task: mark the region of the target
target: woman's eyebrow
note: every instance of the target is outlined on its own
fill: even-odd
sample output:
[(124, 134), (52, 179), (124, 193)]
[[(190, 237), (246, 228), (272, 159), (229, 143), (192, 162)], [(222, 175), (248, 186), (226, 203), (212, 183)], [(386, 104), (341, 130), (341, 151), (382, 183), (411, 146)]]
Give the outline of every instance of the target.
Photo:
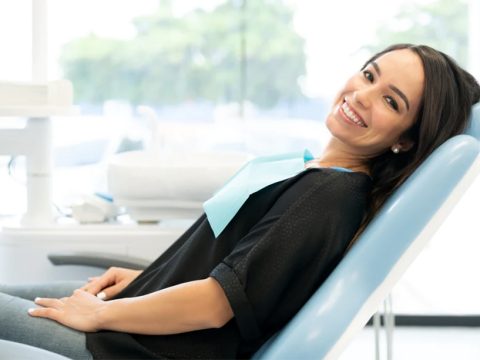
[(381, 71), (379, 66), (375, 61), (371, 61), (371, 63), (374, 68), (379, 76), (381, 76)]
[[(394, 85), (389, 85), (390, 88), (396, 93), (400, 96), (405, 103), (407, 110), (411, 109), (410, 108), (408, 99), (404, 93)], [(378, 75), (379, 76), (381, 76), (381, 71), (379, 65), (374, 61), (369, 62), (371, 63)]]
[(408, 111), (409, 109), (409, 103), (407, 98), (405, 94), (399, 89), (395, 86), (393, 85), (389, 85), (389, 87), (403, 99), (406, 105), (407, 109)]

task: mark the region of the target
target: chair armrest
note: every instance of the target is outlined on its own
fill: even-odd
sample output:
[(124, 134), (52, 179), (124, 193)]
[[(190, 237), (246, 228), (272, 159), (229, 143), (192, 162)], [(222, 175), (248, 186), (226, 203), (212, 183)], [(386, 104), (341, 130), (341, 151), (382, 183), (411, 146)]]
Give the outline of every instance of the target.
[(47, 257), (53, 265), (76, 265), (96, 267), (106, 269), (113, 266), (127, 268), (137, 270), (144, 270), (150, 263), (150, 261), (144, 259), (127, 256), (108, 253), (71, 252), (63, 252), (61, 253), (50, 253)]

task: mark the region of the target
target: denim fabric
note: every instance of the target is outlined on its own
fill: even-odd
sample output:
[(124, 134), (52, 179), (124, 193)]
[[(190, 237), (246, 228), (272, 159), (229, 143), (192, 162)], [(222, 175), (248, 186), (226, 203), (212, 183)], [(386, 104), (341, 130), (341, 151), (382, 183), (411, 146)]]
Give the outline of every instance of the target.
[(37, 307), (32, 300), (38, 297), (61, 298), (69, 295), (76, 289), (83, 285), (83, 282), (58, 282), (49, 284), (35, 285), (24, 285), (18, 286), (4, 285), (0, 285), (0, 339), (22, 343), (41, 348), (54, 352), (73, 359), (92, 359), (93, 357), (86, 347), (86, 338), (85, 333), (70, 329), (52, 320), (40, 318), (34, 318), (27, 314), (28, 309)]

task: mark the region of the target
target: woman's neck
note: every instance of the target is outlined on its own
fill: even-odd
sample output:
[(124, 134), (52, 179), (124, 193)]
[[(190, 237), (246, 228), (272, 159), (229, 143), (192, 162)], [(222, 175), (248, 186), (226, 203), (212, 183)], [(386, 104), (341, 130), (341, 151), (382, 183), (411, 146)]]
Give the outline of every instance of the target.
[(321, 156), (310, 161), (306, 165), (306, 167), (341, 167), (349, 169), (356, 172), (361, 172), (365, 173), (369, 175), (369, 169), (364, 158), (357, 156), (352, 155), (352, 153), (347, 151), (340, 146), (333, 140), (328, 143), (323, 152)]
[(370, 175), (368, 167), (364, 165), (357, 165), (347, 161), (333, 160), (332, 161), (324, 160), (320, 157), (321, 158), (316, 158), (306, 163), (306, 168), (312, 168), (321, 167), (325, 168), (334, 167), (339, 167), (349, 169), (355, 172), (362, 172)]

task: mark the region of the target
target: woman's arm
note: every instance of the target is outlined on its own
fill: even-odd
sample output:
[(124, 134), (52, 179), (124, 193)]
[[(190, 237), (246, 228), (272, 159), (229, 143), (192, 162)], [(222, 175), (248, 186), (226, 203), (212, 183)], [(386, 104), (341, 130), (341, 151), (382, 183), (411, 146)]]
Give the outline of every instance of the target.
[(216, 280), (210, 277), (203, 280), (194, 281), (167, 288), (145, 296), (115, 300), (106, 303), (105, 309), (99, 317), (99, 328), (125, 332), (148, 334), (171, 334), (203, 329), (223, 327), (233, 316), (233, 312), (223, 290)]
[(33, 316), (49, 318), (72, 328), (82, 331), (89, 332), (101, 330), (109, 330), (141, 334), (158, 335), (172, 334), (204, 329), (221, 327), (233, 318), (233, 312), (222, 288), (214, 278), (210, 278), (185, 283), (158, 291), (144, 296), (120, 299), (105, 302), (82, 290), (76, 290), (71, 297), (60, 299), (37, 299), (36, 303), (44, 307), (28, 311)]

